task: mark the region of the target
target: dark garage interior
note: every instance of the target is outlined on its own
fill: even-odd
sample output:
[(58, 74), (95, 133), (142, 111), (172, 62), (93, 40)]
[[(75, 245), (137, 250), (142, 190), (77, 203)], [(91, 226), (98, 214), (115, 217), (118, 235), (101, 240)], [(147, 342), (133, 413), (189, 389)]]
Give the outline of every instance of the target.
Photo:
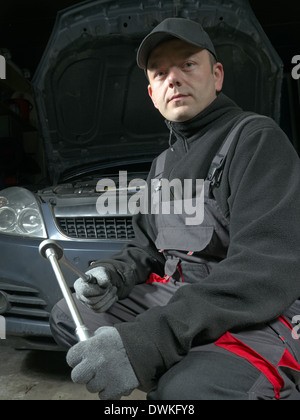
[[(2, 141), (1, 164), (5, 173), (2, 177), (2, 186), (25, 185), (41, 181), (45, 176), (45, 167), (42, 147), (37, 130), (37, 117), (30, 101), (31, 93), (30, 81), (36, 70), (48, 41), (55, 22), (57, 12), (80, 2), (72, 0), (49, 1), (41, 1), (30, 0), (25, 2), (20, 0), (13, 0), (8, 2), (2, 0), (0, 20), (0, 51), (6, 53), (19, 72), (14, 72), (15, 78), (14, 82), (15, 86), (11, 86), (11, 82), (1, 82), (2, 98), (0, 115), (7, 115), (7, 107), (11, 111), (22, 113), (21, 121), (16, 121), (14, 137), (10, 142), (6, 139)], [(293, 67), (292, 58), (299, 54), (300, 36), (299, 26), (300, 22), (299, 4), (294, 0), (289, 0), (283, 8), (281, 2), (250, 0), (252, 8), (261, 25), (284, 64), (284, 68), (286, 88), (289, 92), (289, 99), (285, 98), (287, 91), (283, 93), (284, 100), (288, 101), (293, 108), (294, 114), (299, 115), (299, 82), (291, 79), (291, 72)], [(299, 151), (299, 118), (289, 120), (289, 127), (283, 127)], [(18, 136), (23, 137), (23, 142), (25, 157), (18, 148)], [(4, 123), (2, 138), (9, 128)], [(286, 112), (286, 102), (282, 107), (282, 115)]]
[[(55, 22), (57, 12), (80, 2), (72, 0), (46, 1), (41, 2), (33, 0), (26, 1), (18, 0), (13, 0), (9, 2), (2, 0), (0, 20), (0, 52), (9, 57), (14, 69), (14, 79), (10, 78), (5, 81), (1, 81), (0, 113), (2, 123), (1, 132), (2, 140), (0, 158), (2, 173), (0, 183), (2, 187), (14, 185), (28, 185), (39, 182), (46, 176), (42, 144), (37, 131), (37, 117), (32, 103), (32, 92), (30, 81), (36, 70), (48, 41)], [(289, 99), (285, 98), (287, 91), (283, 92), (283, 97), (293, 108), (295, 115), (299, 115), (299, 81), (291, 79), (291, 72), (293, 67), (292, 58), (299, 54), (300, 6), (296, 0), (290, 0), (284, 4), (281, 2), (250, 0), (252, 8), (257, 18), (284, 64), (284, 68), (286, 88), (289, 92)], [(299, 118), (289, 120), (289, 127), (283, 127), (299, 151)], [(21, 118), (14, 119), (14, 127), (10, 127), (6, 115), (14, 116), (14, 110)], [(5, 135), (10, 130), (14, 131), (9, 141)], [(287, 111), (286, 102), (282, 107), (282, 115)]]

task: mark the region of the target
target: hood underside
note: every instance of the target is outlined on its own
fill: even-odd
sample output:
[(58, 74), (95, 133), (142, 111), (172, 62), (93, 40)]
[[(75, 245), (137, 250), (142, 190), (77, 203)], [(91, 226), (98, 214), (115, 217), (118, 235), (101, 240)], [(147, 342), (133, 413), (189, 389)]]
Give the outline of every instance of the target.
[(119, 1), (98, 0), (88, 1), (59, 12), (50, 40), (34, 77), (33, 82), (50, 176), (55, 184), (63, 172), (71, 168), (100, 161), (104, 162), (137, 156), (151, 159), (168, 145), (168, 131), (163, 119), (153, 106), (147, 92), (147, 81), (143, 72), (136, 66), (136, 53), (141, 40), (161, 21), (169, 17), (182, 17), (200, 22), (212, 38), (219, 60), (224, 64), (225, 74), (224, 92), (245, 110), (253, 111), (272, 117), (278, 122), (280, 117), (280, 97), (283, 67), (282, 62), (267, 38), (252, 11), (247, 0), (171, 0), (162, 1), (154, 0), (125, 0)]

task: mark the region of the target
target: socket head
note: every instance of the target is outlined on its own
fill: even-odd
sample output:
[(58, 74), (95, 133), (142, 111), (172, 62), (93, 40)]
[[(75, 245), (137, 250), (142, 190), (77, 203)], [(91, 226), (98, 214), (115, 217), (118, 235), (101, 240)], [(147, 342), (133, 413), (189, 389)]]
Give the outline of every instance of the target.
[(49, 239), (42, 242), (39, 247), (39, 252), (42, 257), (46, 259), (47, 259), (46, 251), (49, 249), (51, 249), (55, 252), (57, 259), (58, 260), (62, 259), (64, 255), (64, 251), (62, 247), (55, 242), (54, 240)]

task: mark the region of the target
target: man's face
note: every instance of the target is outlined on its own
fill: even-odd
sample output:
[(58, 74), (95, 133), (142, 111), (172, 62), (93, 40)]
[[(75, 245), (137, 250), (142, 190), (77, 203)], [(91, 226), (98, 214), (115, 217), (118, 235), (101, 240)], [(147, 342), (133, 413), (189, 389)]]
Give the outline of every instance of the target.
[(206, 108), (216, 97), (216, 93), (222, 89), (224, 75), (222, 65), (219, 63), (212, 65), (208, 51), (189, 44), (180, 40), (175, 39), (161, 44), (152, 52), (149, 58), (147, 69), (147, 73), (149, 80), (148, 92), (155, 106), (168, 121), (181, 122), (187, 121), (193, 118)]

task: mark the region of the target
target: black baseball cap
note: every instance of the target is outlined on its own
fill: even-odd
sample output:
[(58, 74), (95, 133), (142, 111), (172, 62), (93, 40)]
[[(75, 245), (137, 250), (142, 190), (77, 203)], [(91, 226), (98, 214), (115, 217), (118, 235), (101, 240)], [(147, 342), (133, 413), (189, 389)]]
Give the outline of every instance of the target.
[(214, 46), (208, 34), (199, 23), (183, 18), (168, 18), (155, 27), (153, 31), (149, 35), (145, 37), (140, 46), (137, 55), (137, 63), (140, 68), (146, 70), (149, 57), (152, 51), (160, 44), (165, 41), (174, 39), (175, 38), (179, 39), (203, 49), (205, 49), (212, 53), (217, 60), (217, 57)]

